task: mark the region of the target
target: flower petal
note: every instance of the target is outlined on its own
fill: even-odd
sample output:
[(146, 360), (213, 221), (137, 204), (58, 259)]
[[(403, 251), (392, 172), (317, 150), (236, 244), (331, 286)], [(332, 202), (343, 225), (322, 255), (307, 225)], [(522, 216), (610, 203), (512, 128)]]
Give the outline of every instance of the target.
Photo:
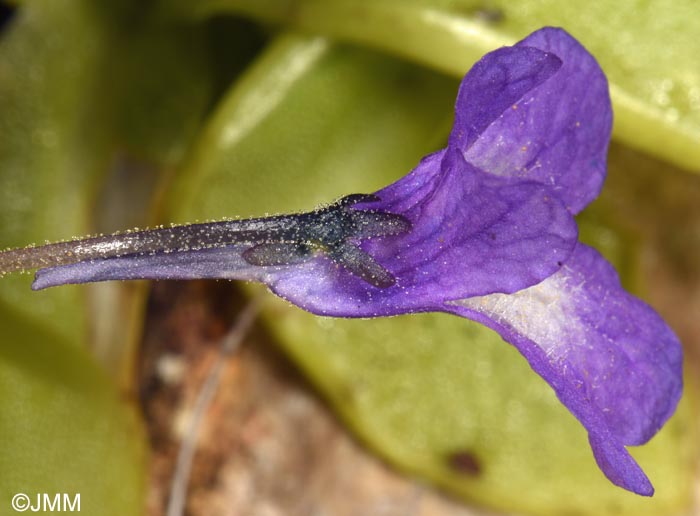
[[(511, 295), (494, 294), (450, 303), (448, 311), (479, 321), (496, 330), (525, 356), (533, 369), (552, 385), (560, 399), (587, 429), (598, 461), (608, 477), (615, 483), (642, 478), (630, 469), (631, 460), (622, 446), (643, 444), (657, 432), (674, 411), (682, 391), (682, 353), (679, 341), (672, 331), (649, 306), (623, 290), (614, 269), (592, 248), (579, 244), (564, 268), (540, 284)], [(640, 485), (624, 486), (637, 492), (646, 490)]]
[(597, 464), (611, 482), (618, 486), (644, 496), (651, 496), (655, 493), (653, 486), (644, 472), (624, 446), (613, 436), (590, 432), (589, 441)]
[[(551, 186), (573, 213), (577, 213), (598, 195), (606, 174), (606, 159), (612, 124), (612, 114), (607, 81), (597, 62), (584, 47), (562, 29), (546, 28), (537, 31), (516, 45), (513, 49), (537, 49), (557, 56), (564, 64), (540, 84), (536, 84), (494, 117), (489, 127), (479, 133), (471, 144), (461, 148), (467, 161), (490, 173), (507, 176), (516, 176), (542, 182)], [(505, 69), (502, 60), (491, 62), (490, 53), (482, 61), (496, 70), (484, 69), (480, 73), (487, 75), (500, 74), (504, 76), (520, 73), (519, 62), (515, 58), (511, 68)], [(468, 99), (462, 99), (461, 91), (456, 110), (460, 117), (470, 117), (469, 110), (473, 110)], [(471, 72), (465, 78), (465, 83), (471, 79)], [(455, 130), (462, 126), (456, 122)]]
[(478, 140), (483, 132), (526, 94), (554, 75), (562, 65), (562, 61), (555, 55), (532, 47), (520, 46), (500, 48), (485, 55), (470, 69), (461, 82), (455, 106), (455, 120), (449, 140), (449, 146), (465, 152)]
[(577, 230), (572, 216), (547, 187), (537, 183), (498, 177), (483, 172), (466, 163), (459, 153), (448, 150), (425, 157), (412, 173), (377, 193), (381, 201), (363, 205), (404, 216), (412, 223), (409, 233), (364, 241), (360, 247), (396, 277), (396, 286), (385, 289), (377, 289), (327, 262), (317, 261), (297, 270), (279, 274), (271, 286), (274, 292), (309, 311), (319, 314), (349, 317), (388, 315), (440, 308), (444, 301), (496, 292), (513, 292), (537, 283), (555, 272), (568, 257), (576, 244)]

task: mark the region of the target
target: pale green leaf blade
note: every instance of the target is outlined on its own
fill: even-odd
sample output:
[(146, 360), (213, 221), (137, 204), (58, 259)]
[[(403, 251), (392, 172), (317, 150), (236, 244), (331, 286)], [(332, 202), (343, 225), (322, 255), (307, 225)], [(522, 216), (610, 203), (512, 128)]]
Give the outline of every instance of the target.
[[(335, 46), (324, 39), (285, 36), (271, 46), (222, 101), (202, 133), (167, 200), (174, 218), (185, 221), (200, 218), (261, 215), (267, 212), (304, 210), (354, 191), (374, 191), (404, 174), (426, 153), (442, 144), (451, 122), (453, 98), (456, 92), (456, 82), (431, 72), (417, 72), (415, 67), (368, 52)], [(353, 73), (358, 62), (364, 73)], [(345, 103), (341, 100), (349, 97), (354, 101)], [(392, 103), (384, 102), (390, 95)]]
[(30, 496), (33, 506), (37, 506), (37, 496), (67, 494), (71, 501), (80, 493), (80, 513), (104, 516), (142, 515), (145, 497), (146, 452), (143, 431), (136, 407), (123, 402), (111, 381), (85, 350), (3, 304), (0, 308), (0, 327), (3, 333), (0, 348), (0, 439), (3, 449), (0, 459), (0, 498), (3, 504), (1, 514), (10, 514), (10, 500), (17, 492)]
[(628, 145), (664, 159), (692, 171), (700, 172), (700, 69), (696, 63), (700, 51), (700, 19), (694, 0), (678, 0), (670, 4), (664, 0), (619, 2), (604, 0), (584, 4), (551, 0), (535, 0), (516, 2), (497, 0), (486, 3), (474, 0), (302, 0), (295, 2), (284, 0), (204, 0), (184, 7), (200, 16), (223, 12), (241, 13), (286, 26), (372, 46), (408, 58), (459, 77), (484, 53), (504, 44), (511, 44), (542, 26), (550, 25), (564, 27), (584, 44), (598, 59), (609, 77), (616, 118), (614, 132), (616, 138)]
[[(0, 493), (5, 514), (13, 494), (42, 495), (80, 494), (82, 512), (105, 515), (139, 514), (143, 511), (145, 472), (145, 440), (135, 408), (119, 396), (118, 391), (83, 347), (87, 339), (84, 298), (79, 288), (72, 287), (37, 293), (30, 291), (30, 277), (14, 275), (0, 280), (0, 401), (2, 408), (0, 431), (3, 453), (0, 462)], [(84, 125), (94, 112), (94, 92), (109, 38), (98, 12), (90, 2), (53, 1), (28, 4), (20, 9), (0, 41), (0, 213), (0, 236), (3, 246), (20, 246), (49, 239), (67, 238), (87, 232), (91, 197), (100, 174), (106, 146), (106, 128)]]

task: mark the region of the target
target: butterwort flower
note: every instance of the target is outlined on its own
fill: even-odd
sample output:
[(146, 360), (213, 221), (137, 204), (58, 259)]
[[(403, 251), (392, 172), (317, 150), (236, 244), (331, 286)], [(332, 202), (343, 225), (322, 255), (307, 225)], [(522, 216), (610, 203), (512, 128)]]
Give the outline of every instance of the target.
[(643, 495), (653, 495), (652, 484), (624, 446), (645, 444), (673, 413), (682, 392), (682, 352), (676, 335), (650, 307), (622, 289), (616, 272), (597, 251), (579, 242), (574, 216), (598, 195), (604, 180), (612, 114), (606, 78), (594, 58), (563, 29), (543, 28), (513, 46), (501, 48), (484, 56), (464, 77), (457, 96), (454, 125), (446, 148), (425, 157), (411, 173), (372, 195), (352, 195), (310, 213), (170, 227), (111, 235), (0, 253), (0, 269), (40, 268), (32, 288), (117, 279), (221, 278), (264, 282), (274, 293), (315, 314), (340, 317), (377, 317), (438, 310), (468, 318), (490, 327), (516, 347), (586, 429), (598, 466), (614, 484)]

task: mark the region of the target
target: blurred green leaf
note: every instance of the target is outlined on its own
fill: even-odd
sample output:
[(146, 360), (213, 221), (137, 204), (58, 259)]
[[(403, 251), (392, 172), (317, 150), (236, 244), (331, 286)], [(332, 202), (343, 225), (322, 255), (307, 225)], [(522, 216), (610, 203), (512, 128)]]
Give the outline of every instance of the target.
[[(150, 216), (158, 183), (179, 161), (224, 81), (230, 81), (254, 53), (261, 39), (241, 22), (224, 24), (233, 34), (222, 37), (208, 24), (194, 24), (161, 16), (154, 4), (135, 1), (49, 0), (24, 4), (4, 31), (0, 45), (0, 221), (0, 243), (7, 248), (145, 224)], [(134, 356), (142, 320), (144, 288), (114, 283), (31, 292), (29, 276), (12, 275), (0, 281), (0, 325), (4, 335), (0, 351), (0, 387), (4, 417), (0, 418), (0, 439), (6, 448), (1, 461), (0, 494), (8, 503), (13, 493), (81, 493), (81, 509), (88, 514), (137, 515), (144, 511), (145, 440), (138, 416), (125, 393), (121, 393), (83, 348), (86, 342), (123, 389), (133, 391)], [(226, 56), (212, 51), (211, 45), (222, 42), (231, 45)]]
[[(158, 19), (130, 24), (130, 13), (96, 2), (65, 0), (61, 2), (38, 2), (20, 10), (15, 21), (3, 36), (0, 57), (0, 135), (0, 205), (2, 246), (11, 247), (69, 238), (97, 230), (123, 229), (121, 220), (106, 220), (111, 192), (103, 192), (102, 182), (113, 188), (126, 188), (127, 168), (138, 169), (134, 181), (151, 188), (162, 168), (174, 166), (196, 131), (210, 102), (211, 74), (207, 71), (202, 30), (170, 25)], [(71, 288), (39, 293), (29, 291), (29, 277), (10, 276), (1, 283), (0, 299), (42, 321), (71, 338), (83, 332), (77, 290)], [(139, 196), (132, 192), (123, 211), (142, 213), (145, 207), (136, 205)], [(96, 197), (99, 201), (98, 220), (91, 213)], [(117, 176), (117, 181), (105, 180), (105, 176)]]
[[(30, 277), (13, 275), (0, 282), (0, 325), (3, 337), (0, 352), (0, 387), (3, 416), (0, 420), (0, 439), (4, 446), (0, 491), (5, 501), (15, 493), (81, 493), (81, 510), (91, 514), (140, 514), (143, 509), (145, 473), (145, 441), (135, 409), (120, 398), (115, 387), (83, 347), (87, 339), (84, 296), (79, 288), (72, 287), (35, 293), (29, 289)], [(89, 231), (91, 203), (109, 166), (119, 131), (102, 119), (113, 97), (104, 94), (105, 67), (114, 62), (115, 21), (94, 2), (53, 1), (31, 3), (21, 8), (2, 37), (0, 45), (0, 169), (0, 237), (4, 246), (19, 246), (47, 239), (67, 238)]]
[[(368, 52), (333, 45), (324, 39), (287, 36), (268, 49), (223, 100), (203, 131), (168, 199), (170, 214), (178, 220), (189, 221), (199, 217), (252, 216), (274, 211), (299, 211), (354, 191), (372, 191), (401, 176), (423, 155), (441, 144), (449, 129), (453, 99), (457, 83), (432, 72), (420, 72), (415, 67)], [(354, 73), (358, 65), (364, 73)]]
[(96, 113), (91, 115), (95, 123), (100, 125), (99, 130), (108, 132), (112, 152), (119, 152), (160, 167), (176, 165), (198, 129), (210, 101), (213, 72), (207, 58), (206, 40), (203, 28), (184, 24), (175, 25), (168, 20), (150, 19), (148, 13), (137, 12), (138, 22), (123, 21), (119, 23), (104, 21), (110, 29), (109, 54), (102, 59), (96, 72), (97, 83), (93, 103)]
[[(95, 26), (87, 12), (76, 10), (74, 17), (61, 17), (61, 11), (66, 6), (56, 2), (22, 10), (4, 34), (0, 46), (0, 143), (0, 206), (2, 245), (8, 247), (22, 246), (49, 238), (65, 238), (87, 231), (87, 198), (94, 179), (93, 152), (75, 153), (77, 145), (93, 145), (92, 134), (82, 134), (79, 120), (92, 85), (92, 73), (97, 66), (105, 35)], [(84, 331), (84, 322), (78, 289), (70, 288), (35, 294), (29, 290), (30, 277), (13, 275), (3, 279), (0, 285), (0, 300), (54, 332), (71, 341), (80, 341)], [(64, 22), (62, 34), (53, 29), (56, 20)], [(92, 45), (83, 45), (84, 40), (92, 41)]]
[(680, 0), (670, 4), (664, 0), (636, 0), (623, 4), (610, 0), (600, 0), (584, 4), (551, 0), (534, 0), (515, 2), (499, 0), (204, 0), (183, 3), (183, 9), (197, 16), (226, 12), (249, 15), (265, 21), (368, 45), (415, 60), (460, 78), (473, 62), (486, 52), (505, 44), (511, 44), (538, 28), (547, 25), (562, 26), (582, 42), (598, 59), (609, 77), (616, 117), (614, 134), (620, 141), (693, 171), (700, 172), (700, 71), (696, 59), (700, 52), (700, 19), (697, 15), (697, 3), (692, 0)]
[[(550, 388), (530, 370), (522, 357), (490, 330), (457, 317), (429, 314), (379, 320), (345, 320), (314, 317), (277, 300), (267, 312), (267, 319), (282, 346), (298, 362), (341, 415), (369, 445), (396, 464), (469, 499), (496, 509), (544, 514), (637, 515), (663, 515), (686, 509), (692, 498), (692, 471), (686, 461), (694, 437), (687, 401), (669, 426), (649, 445), (634, 452), (655, 483), (658, 494), (650, 501), (612, 486), (595, 465), (584, 430), (557, 400)], [(182, 220), (302, 209), (350, 192), (370, 192), (408, 172), (422, 155), (441, 147), (447, 134), (456, 84), (428, 71), (363, 50), (334, 45), (318, 37), (284, 36), (276, 42), (228, 95), (206, 129), (169, 199), (173, 217)]]
[(0, 439), (3, 449), (0, 459), (0, 497), (3, 505), (2, 514), (8, 514), (10, 500), (15, 493), (26, 493), (35, 505), (36, 494), (47, 493), (51, 498), (55, 493), (80, 494), (80, 509), (83, 514), (106, 516), (138, 515), (143, 513), (146, 457), (143, 432), (135, 407), (125, 405), (111, 382), (85, 350), (28, 317), (3, 304), (0, 308), (0, 327), (2, 331), (2, 344), (0, 348)]

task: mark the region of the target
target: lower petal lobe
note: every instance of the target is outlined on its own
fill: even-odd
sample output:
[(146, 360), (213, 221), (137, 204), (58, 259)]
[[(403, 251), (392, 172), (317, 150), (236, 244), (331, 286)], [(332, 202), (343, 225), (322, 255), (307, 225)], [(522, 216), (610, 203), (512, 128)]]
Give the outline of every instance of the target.
[[(615, 469), (630, 467), (623, 445), (639, 445), (650, 439), (674, 412), (682, 391), (682, 351), (677, 337), (653, 309), (622, 289), (614, 269), (592, 248), (578, 243), (577, 248), (561, 270), (541, 283), (512, 295), (493, 294), (449, 303), (448, 311), (482, 322), (500, 333), (504, 339), (516, 346), (530, 364), (554, 389), (560, 399), (588, 430), (592, 441), (597, 442), (596, 458), (604, 471), (615, 482), (630, 475)], [(632, 490), (643, 490), (641, 484)]]

